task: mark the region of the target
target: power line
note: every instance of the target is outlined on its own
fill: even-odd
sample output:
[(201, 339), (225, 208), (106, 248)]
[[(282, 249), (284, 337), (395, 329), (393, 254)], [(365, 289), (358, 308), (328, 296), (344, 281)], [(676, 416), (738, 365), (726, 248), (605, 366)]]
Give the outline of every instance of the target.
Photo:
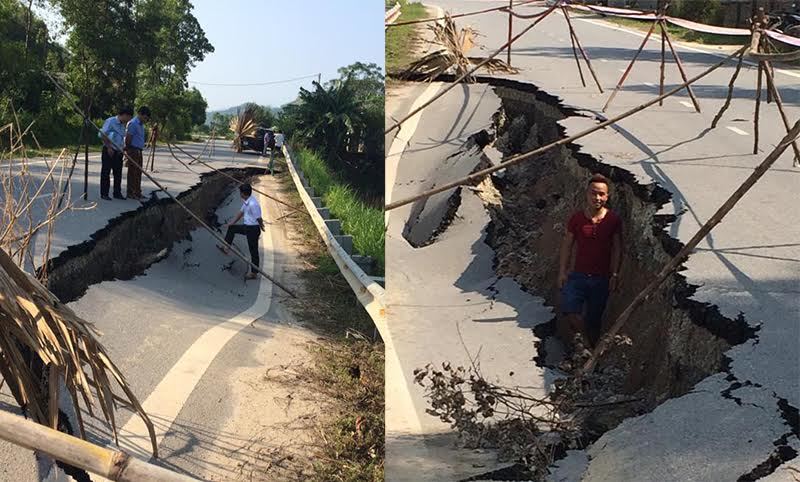
[(201, 82), (190, 80), (186, 81), (191, 84), (211, 86), (230, 86), (234, 87), (253, 86), (273, 85), (276, 84), (285, 83), (311, 78), (317, 77), (321, 74), (312, 74), (304, 76), (288, 79), (275, 81), (259, 83), (211, 83)]

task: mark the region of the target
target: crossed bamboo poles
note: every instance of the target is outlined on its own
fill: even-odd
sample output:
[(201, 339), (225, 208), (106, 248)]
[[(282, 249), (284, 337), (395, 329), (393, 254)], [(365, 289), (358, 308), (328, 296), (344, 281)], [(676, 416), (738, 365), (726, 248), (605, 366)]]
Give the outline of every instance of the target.
[[(765, 84), (767, 95), (767, 103), (774, 102), (777, 108), (786, 132), (790, 130), (790, 123), (784, 107), (780, 93), (775, 85), (774, 76), (774, 69), (769, 59), (786, 60), (792, 60), (800, 55), (797, 53), (781, 54), (763, 30), (768, 20), (762, 7), (758, 15), (753, 18), (750, 50), (752, 56), (758, 61), (754, 117), (754, 137), (753, 154), (758, 154), (760, 109), (763, 86)], [(729, 82), (726, 100), (712, 121), (711, 128), (714, 129), (731, 103), (734, 86), (744, 60), (743, 54), (738, 57), (736, 69)], [(790, 142), (795, 155), (793, 162), (793, 167), (800, 167), (800, 149), (796, 140)]]
[[(657, 12), (656, 19), (652, 24), (633, 58), (628, 65), (602, 109), (604, 113), (612, 101), (620, 90), (647, 42), (657, 26), (660, 28), (661, 46), (660, 77), (659, 88), (659, 95), (663, 95), (664, 91), (666, 55), (666, 46), (668, 45), (682, 78), (685, 83), (687, 82), (687, 76), (677, 52), (674, 48), (672, 42), (666, 23), (666, 5)], [(696, 112), (700, 113), (701, 109), (699, 103), (692, 90), (690, 85), (687, 83), (686, 87), (688, 94), (692, 101)], [(659, 106), (664, 104), (659, 100)]]

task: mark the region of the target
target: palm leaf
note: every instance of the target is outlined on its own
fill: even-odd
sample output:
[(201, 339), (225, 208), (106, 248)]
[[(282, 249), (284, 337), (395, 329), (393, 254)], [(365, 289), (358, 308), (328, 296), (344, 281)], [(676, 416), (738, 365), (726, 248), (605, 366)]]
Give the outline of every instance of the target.
[[(470, 27), (466, 27), (459, 30), (450, 15), (446, 14), (443, 23), (434, 23), (429, 28), (433, 31), (434, 38), (431, 43), (440, 47), (411, 64), (398, 75), (402, 78), (422, 77), (428, 80), (433, 80), (446, 73), (452, 73), (458, 77), (466, 74), (476, 65), (486, 59), (479, 57), (469, 57), (468, 52), (476, 46), (476, 39), (478, 32)], [(491, 73), (516, 73), (520, 71), (510, 66), (505, 62), (494, 57), (483, 67)], [(464, 78), (468, 82), (474, 82), (474, 78), (471, 74)]]

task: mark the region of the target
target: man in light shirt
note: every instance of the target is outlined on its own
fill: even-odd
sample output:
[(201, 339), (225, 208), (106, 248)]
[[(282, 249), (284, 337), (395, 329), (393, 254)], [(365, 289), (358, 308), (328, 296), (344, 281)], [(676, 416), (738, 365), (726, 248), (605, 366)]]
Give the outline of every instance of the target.
[[(225, 225), (227, 228), (225, 239), (227, 246), (217, 246), (226, 256), (230, 252), (229, 248), (236, 234), (242, 234), (246, 236), (252, 264), (250, 271), (245, 276), (246, 279), (254, 279), (257, 277), (259, 262), (258, 242), (261, 231), (265, 230), (262, 215), (261, 208), (256, 199), (252, 195), (252, 188), (250, 184), (246, 183), (239, 186), (240, 195), (243, 201), (240, 211), (234, 219)], [(243, 224), (236, 223), (243, 218)]]
[(133, 199), (142, 200), (141, 183), (143, 160), (142, 151), (145, 145), (145, 136), (144, 125), (150, 119), (151, 113), (149, 108), (145, 106), (141, 106), (137, 112), (137, 116), (127, 123), (125, 141), (125, 151), (134, 162), (128, 162), (127, 183), (127, 197)]
[(109, 200), (110, 175), (113, 171), (114, 182), (113, 195), (114, 199), (126, 199), (122, 196), (121, 189), (121, 184), (123, 161), (123, 152), (126, 125), (131, 119), (133, 115), (132, 108), (120, 108), (117, 115), (107, 118), (103, 124), (102, 131), (105, 135), (97, 134), (102, 139), (104, 146), (101, 156), (100, 191), (102, 199)]

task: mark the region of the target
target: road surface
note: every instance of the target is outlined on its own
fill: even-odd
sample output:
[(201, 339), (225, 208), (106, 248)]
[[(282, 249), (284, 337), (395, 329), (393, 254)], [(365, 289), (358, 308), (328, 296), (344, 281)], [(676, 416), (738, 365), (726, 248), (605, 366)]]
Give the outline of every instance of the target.
[[(266, 280), (244, 281), (245, 262), (227, 258), (214, 247), (216, 240), (203, 229), (197, 229), (185, 240), (175, 243), (168, 255), (131, 280), (107, 280), (90, 286), (86, 293), (68, 306), (104, 333), (100, 339), (155, 423), (161, 458), (154, 463), (206, 480), (248, 480), (254, 472), (281, 479), (281, 466), (270, 462), (284, 453), (301, 453), (306, 432), (286, 430), (295, 419), (313, 410), (299, 398), (292, 403), (292, 393), (266, 381), (264, 375), (271, 368), (292, 363), (305, 354), (304, 344), (315, 337), (311, 331), (298, 325), (284, 305), (286, 295)], [(98, 201), (98, 160), (92, 160), (88, 201), (99, 202), (94, 210), (73, 212), (58, 221), (52, 255), (85, 240), (114, 217), (139, 207), (139, 203), (131, 200)], [(289, 209), (254, 192), (262, 206), (267, 229), (260, 238), (261, 266), (266, 273), (290, 285), (298, 281), (291, 275), (297, 260), (287, 239), (284, 224), (275, 221)], [(175, 195), (198, 183), (200, 174), (211, 169), (193, 166), (192, 173), (161, 149), (156, 155), (154, 175)], [(31, 452), (0, 442), (0, 481), (39, 480)], [(150, 459), (150, 446), (143, 423), (124, 408), (117, 416), (121, 447), (141, 458)], [(235, 155), (219, 142), (211, 164), (216, 168), (264, 165), (256, 154)], [(220, 223), (233, 218), (242, 202), (233, 184), (230, 193), (215, 213)], [(107, 425), (89, 422), (89, 440), (104, 445), (113, 443)], [(277, 190), (277, 181), (270, 176), (259, 176), (256, 186), (269, 193)], [(3, 409), (13, 410), (14, 400), (5, 390), (2, 394)], [(202, 144), (182, 146), (195, 156), (201, 154)], [(80, 168), (72, 189), (82, 191), (83, 174)], [(145, 179), (142, 191), (147, 198), (156, 187)], [(237, 239), (238, 248), (247, 254), (246, 242)], [(175, 152), (185, 163), (192, 159)], [(83, 206), (76, 194), (72, 199)]]
[[(584, 451), (573, 452), (553, 469), (552, 480), (734, 480), (764, 462), (775, 449), (773, 442), (785, 434), (789, 445), (800, 451), (800, 440), (781, 414), (779, 400), (800, 408), (798, 297), (800, 290), (800, 217), (794, 209), (800, 170), (792, 167), (791, 148), (686, 262), (688, 282), (702, 286), (693, 298), (717, 304), (724, 315), (735, 318), (741, 312), (751, 326), (761, 326), (757, 339), (730, 349), (731, 373), (741, 382), (758, 384), (733, 390), (741, 405), (720, 393), (732, 386), (723, 373), (706, 378), (690, 393), (662, 404), (654, 412), (627, 421)], [(463, 365), (466, 349), (479, 354), (485, 376), (536, 387), (547, 387), (548, 373), (532, 363), (534, 337), (529, 327), (551, 320), (552, 310), (507, 279), (497, 280), (492, 273), (492, 250), (483, 242), (488, 216), (473, 192), (463, 189), (461, 204), (452, 224), (432, 245), (414, 249), (402, 235), (405, 222), (418, 216), (408, 205), (390, 213), (387, 237), (389, 323), (403, 377), (411, 395), (413, 409), (392, 415), (393, 400), (387, 400), (387, 480), (453, 480), (489, 471), (491, 461), (475, 467), (464, 450), (461, 461), (440, 450), (454, 439), (447, 426), (427, 415), (422, 390), (412, 384), (412, 369), (445, 359)], [(685, 243), (784, 135), (775, 105), (762, 104), (760, 153), (752, 156), (755, 68), (746, 65), (738, 79), (734, 101), (718, 128), (701, 136), (724, 99), (734, 63), (699, 81), (694, 88), (703, 112), (695, 113), (685, 92), (578, 142), (583, 153), (633, 172), (640, 183), (656, 182), (674, 195), (662, 213), (684, 213), (667, 230)], [(563, 16), (554, 13), (515, 44), (511, 63), (522, 71), (508, 78), (533, 83), (571, 107), (597, 114), (641, 42), (644, 34), (621, 29), (594, 18), (572, 20), (606, 93), (600, 95), (587, 76), (587, 88), (581, 86)], [(408, 144), (396, 147), (387, 161), (387, 180), (394, 183), (386, 197), (394, 202), (456, 177), (473, 166), (471, 157), (453, 159), (468, 136), (486, 127), (499, 101), (484, 84), (454, 88), (399, 134)], [(658, 94), (660, 44), (650, 42), (608, 112), (610, 116), (641, 104)], [(507, 15), (488, 14), (456, 20), (458, 25), (470, 24), (483, 35), (477, 39), (489, 53), (507, 40)], [(418, 97), (431, 96), (437, 86), (406, 85), (387, 101), (387, 119), (403, 117)], [(792, 124), (800, 117), (800, 72), (780, 70), (775, 75)], [(678, 51), (690, 78), (720, 60), (718, 49), (678, 46)], [(439, 0), (431, 3), (454, 13), (486, 8), (503, 2)], [(593, 116), (561, 120), (570, 135), (595, 123)], [(786, 480), (800, 462), (797, 458), (776, 469), (772, 480)], [(678, 70), (669, 62), (666, 71), (667, 88), (679, 84)], [(429, 214), (445, 209), (432, 198)], [(515, 33), (528, 23), (514, 19)], [(398, 421), (418, 419), (417, 428)]]

